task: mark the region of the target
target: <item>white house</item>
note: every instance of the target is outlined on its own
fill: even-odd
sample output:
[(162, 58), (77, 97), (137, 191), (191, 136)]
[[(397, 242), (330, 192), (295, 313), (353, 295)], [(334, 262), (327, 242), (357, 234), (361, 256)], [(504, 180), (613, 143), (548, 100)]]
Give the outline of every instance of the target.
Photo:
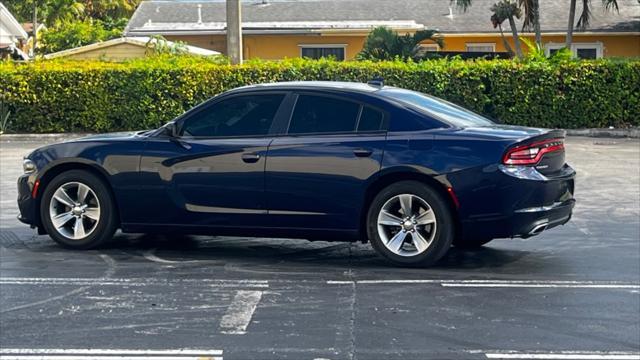
[(20, 49), (19, 42), (28, 40), (28, 36), (20, 24), (7, 9), (1, 1), (0, 3), (0, 58), (8, 57), (8, 56), (19, 59), (27, 60), (28, 56)]

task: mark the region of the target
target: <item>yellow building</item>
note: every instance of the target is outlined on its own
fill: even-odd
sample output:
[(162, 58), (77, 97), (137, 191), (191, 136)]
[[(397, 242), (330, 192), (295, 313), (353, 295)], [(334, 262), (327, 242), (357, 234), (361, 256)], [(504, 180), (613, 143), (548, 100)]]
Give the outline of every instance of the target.
[[(401, 33), (410, 33), (424, 29), (437, 29), (446, 43), (443, 48), (428, 42), (423, 44), (425, 51), (480, 52), (506, 52), (500, 33), (491, 25), (489, 7), (498, 0), (474, 0), (472, 7), (465, 12), (460, 11), (447, 0), (258, 0), (242, 2), (243, 40), (243, 55), (245, 59), (257, 58), (273, 60), (296, 57), (318, 58), (324, 56), (332, 56), (340, 60), (352, 60), (362, 48), (365, 39), (371, 29), (378, 26), (385, 26)], [(226, 41), (225, 2), (219, 1), (150, 0), (142, 2), (131, 19), (125, 31), (130, 36), (162, 35), (170, 40), (182, 40), (191, 45), (226, 53)], [(584, 58), (617, 57), (640, 57), (640, 4), (635, 0), (618, 0), (620, 11), (606, 12), (598, 1), (592, 3), (592, 18), (589, 28), (584, 31), (575, 31), (572, 50), (576, 56)], [(570, 0), (540, 0), (541, 26), (545, 49), (549, 52), (564, 47)], [(506, 21), (502, 29), (513, 47), (509, 25)], [(533, 39), (533, 34), (528, 32), (521, 35)], [(580, 4), (577, 10), (578, 16), (581, 11)]]
[[(122, 61), (144, 57), (158, 44), (158, 40), (154, 38), (144, 37), (122, 37), (105, 41), (65, 50), (45, 55), (45, 59), (63, 58), (73, 60), (95, 60)], [(195, 55), (208, 56), (220, 55), (219, 52), (208, 49), (199, 48), (191, 45), (186, 45), (183, 50), (188, 53)], [(168, 41), (163, 46), (171, 47), (175, 46), (174, 42)]]

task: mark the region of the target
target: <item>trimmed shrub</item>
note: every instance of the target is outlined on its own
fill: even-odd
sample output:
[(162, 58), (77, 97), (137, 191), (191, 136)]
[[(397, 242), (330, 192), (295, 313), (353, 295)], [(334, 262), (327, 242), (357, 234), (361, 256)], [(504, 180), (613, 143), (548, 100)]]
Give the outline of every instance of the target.
[(270, 82), (305, 80), (366, 81), (379, 76), (384, 78), (386, 84), (416, 90), (443, 98), (507, 124), (556, 128), (623, 127), (640, 125), (640, 61), (576, 61), (560, 63), (499, 60), (486, 61), (434, 60), (419, 62), (336, 62), (328, 60), (312, 60), (294, 59), (277, 62), (250, 62), (241, 66), (232, 66), (205, 59), (160, 57), (123, 63), (85, 61), (69, 62), (39, 62), (26, 64), (0, 63), (0, 100), (9, 104), (12, 115), (12, 132), (99, 132), (155, 128), (197, 104), (223, 91), (243, 85)]

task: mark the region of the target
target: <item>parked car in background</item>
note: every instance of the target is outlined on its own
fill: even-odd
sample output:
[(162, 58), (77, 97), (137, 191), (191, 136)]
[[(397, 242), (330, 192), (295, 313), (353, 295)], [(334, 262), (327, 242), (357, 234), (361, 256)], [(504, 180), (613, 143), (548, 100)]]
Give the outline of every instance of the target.
[(367, 241), (385, 258), (399, 265), (430, 265), (442, 257), (452, 246), (479, 246), (495, 238), (528, 237), (569, 221), (574, 203), (574, 170), (565, 163), (564, 131), (501, 125), (446, 101), (417, 92), (386, 86), (377, 81), (369, 84), (337, 82), (292, 82), (248, 86), (225, 92), (188, 111), (160, 129), (142, 132), (98, 135), (38, 148), (24, 159), (24, 175), (18, 180), (20, 219), (69, 249), (90, 249), (106, 243), (119, 227), (124, 232), (205, 234), (302, 238), (314, 240)]

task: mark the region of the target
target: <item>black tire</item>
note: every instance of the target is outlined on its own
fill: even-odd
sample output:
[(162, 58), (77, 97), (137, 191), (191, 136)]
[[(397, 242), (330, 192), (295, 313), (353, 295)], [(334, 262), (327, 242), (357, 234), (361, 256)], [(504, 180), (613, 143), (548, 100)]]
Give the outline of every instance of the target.
[(480, 248), (484, 245), (492, 241), (494, 239), (478, 239), (470, 240), (454, 239), (453, 244), (456, 248), (464, 249), (468, 249), (471, 250)]
[[(118, 226), (117, 214), (114, 201), (111, 194), (110, 190), (103, 180), (91, 173), (83, 170), (71, 170), (59, 174), (48, 183), (43, 193), (40, 206), (40, 214), (43, 226), (48, 235), (55, 241), (63, 247), (73, 249), (91, 249), (103, 245), (111, 239)], [(99, 216), (95, 216), (98, 220), (90, 233), (84, 237), (77, 239), (72, 239), (65, 236), (54, 227), (50, 213), (50, 206), (55, 192), (62, 186), (70, 183), (79, 183), (88, 186), (97, 200), (99, 205)]]
[[(407, 266), (423, 267), (432, 265), (444, 256), (450, 248), (454, 237), (454, 224), (449, 205), (442, 196), (427, 185), (417, 181), (402, 181), (391, 185), (379, 192), (370, 205), (367, 217), (367, 234), (374, 249), (382, 256), (396, 265)], [(434, 236), (426, 250), (416, 255), (409, 256), (399, 255), (388, 249), (378, 232), (378, 216), (384, 205), (391, 199), (400, 194), (413, 194), (426, 201), (435, 214), (437, 224)]]

